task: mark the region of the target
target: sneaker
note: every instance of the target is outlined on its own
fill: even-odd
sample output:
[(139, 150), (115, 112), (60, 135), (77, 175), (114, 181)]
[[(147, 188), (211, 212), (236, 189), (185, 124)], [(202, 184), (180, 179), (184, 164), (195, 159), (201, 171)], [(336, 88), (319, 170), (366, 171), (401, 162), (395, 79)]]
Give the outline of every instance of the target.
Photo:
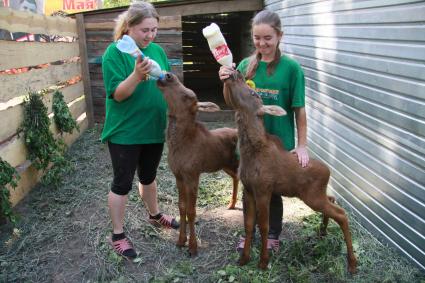
[(241, 237), (239, 240), (239, 241), (236, 247), (236, 251), (239, 253), (242, 253), (243, 250), (245, 245), (245, 237)]
[(179, 228), (179, 224), (176, 220), (176, 219), (171, 216), (161, 213), (160, 212), (160, 217), (156, 218), (158, 216), (152, 217), (154, 216), (149, 215), (149, 220), (148, 218), (149, 223), (156, 227), (163, 228), (161, 227), (168, 228), (177, 229)]
[(110, 239), (109, 237), (109, 242), (115, 252), (120, 255), (127, 258), (132, 259), (136, 258), (137, 254), (131, 242), (128, 238), (124, 238), (120, 240), (112, 241), (111, 237)]
[(269, 239), (271, 238), (267, 239), (267, 249), (270, 251), (272, 251), (276, 253), (280, 250), (279, 249), (280, 243), (278, 239)]
[[(267, 250), (277, 253), (279, 250), (280, 243), (278, 239), (267, 239)], [(236, 247), (236, 251), (240, 253), (243, 251), (245, 244), (245, 238), (243, 237), (241, 237)]]

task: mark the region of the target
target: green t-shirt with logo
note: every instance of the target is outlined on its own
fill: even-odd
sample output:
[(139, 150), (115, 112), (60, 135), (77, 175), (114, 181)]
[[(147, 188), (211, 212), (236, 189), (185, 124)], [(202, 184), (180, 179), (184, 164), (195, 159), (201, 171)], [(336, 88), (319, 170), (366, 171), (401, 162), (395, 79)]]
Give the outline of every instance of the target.
[[(115, 101), (112, 96), (119, 84), (127, 78), (133, 71), (136, 60), (130, 55), (117, 50), (116, 43), (112, 43), (107, 48), (102, 58), (102, 67), (103, 77), (106, 93), (106, 112), (104, 126), (101, 138), (102, 142), (109, 141), (113, 143), (126, 145), (133, 144), (139, 144), (162, 143), (165, 141), (166, 115), (167, 107), (166, 102), (156, 84), (156, 80), (150, 80), (139, 83), (132, 95), (120, 102)], [(170, 71), (170, 69), (167, 57), (164, 51), (158, 44), (151, 43), (145, 48), (141, 49), (145, 55), (155, 61), (160, 65), (162, 70)]]
[[(274, 72), (270, 77), (267, 73), (267, 62), (260, 62), (253, 78), (255, 85), (256, 91), (261, 97), (264, 105), (277, 105), (286, 110), (287, 115), (278, 117), (279, 116), (264, 115), (264, 124), (267, 132), (277, 136), (282, 140), (286, 150), (292, 150), (295, 146), (295, 115), (293, 109), (299, 107), (305, 107), (305, 84), (303, 71), (300, 66), (296, 61), (283, 54)], [(249, 58), (245, 58), (239, 65), (237, 69), (243, 74), (246, 75), (247, 68), (249, 64)]]

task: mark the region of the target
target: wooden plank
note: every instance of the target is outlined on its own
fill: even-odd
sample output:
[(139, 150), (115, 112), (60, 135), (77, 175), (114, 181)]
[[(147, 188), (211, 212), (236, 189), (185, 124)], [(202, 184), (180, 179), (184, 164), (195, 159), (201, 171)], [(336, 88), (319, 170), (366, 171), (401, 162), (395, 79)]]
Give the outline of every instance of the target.
[[(17, 133), (16, 132), (23, 120), (23, 104), (19, 104), (12, 107), (0, 111), (0, 117), (3, 117), (0, 120), (0, 143)], [(79, 83), (60, 89), (64, 95), (64, 100), (68, 103), (73, 100), (77, 97), (80, 97), (83, 93), (83, 83), (79, 81)], [(43, 102), (48, 108), (49, 115), (52, 111), (52, 103), (53, 93), (51, 92), (43, 97)], [(20, 98), (23, 99), (24, 97)]]
[[(112, 31), (108, 30), (107, 31), (103, 30), (90, 30), (86, 31), (86, 41), (89, 42), (106, 42), (111, 43), (113, 40), (113, 36)], [(159, 30), (155, 39), (155, 42), (174, 42), (181, 43), (182, 40), (181, 37), (182, 32), (178, 30), (171, 29), (169, 30)]]
[[(37, 171), (33, 166), (29, 166), (30, 163), (28, 163), (23, 166), (24, 169), (20, 170), (20, 179), (18, 185), (16, 189), (10, 189), (10, 201), (13, 207), (14, 206), (27, 195), (27, 194), (35, 185), (41, 178), (41, 172)], [(76, 141), (88, 127), (88, 121), (86, 117), (82, 115), (82, 119), (77, 120), (81, 132), (75, 131), (71, 134), (65, 134), (64, 139), (65, 143), (69, 146)]]
[(179, 15), (186, 16), (191, 15), (212, 14), (229, 13), (233, 12), (254, 11), (258, 11), (263, 9), (263, 0), (229, 0), (207, 1), (198, 1), (189, 1), (181, 3), (175, 2), (161, 4), (155, 5), (157, 10), (160, 15)]
[(72, 62), (59, 65), (51, 65), (46, 68), (38, 69), (33, 69), (27, 72), (18, 74), (8, 75), (4, 74), (0, 75), (0, 84), (3, 88), (0, 88), (0, 104), (9, 100), (15, 97), (22, 96), (27, 92), (29, 85), (33, 91), (38, 91), (55, 84), (66, 81), (81, 74), (81, 67), (80, 62)]
[(91, 90), (90, 81), (90, 74), (88, 65), (88, 61), (86, 41), (84, 23), (84, 14), (77, 14), (77, 24), (79, 41), (80, 59), (81, 59), (82, 75), (84, 86), (84, 90), (86, 106), (86, 110), (89, 128), (92, 128), (94, 124), (93, 109)]
[(69, 43), (55, 42), (51, 43), (29, 42), (22, 42), (6, 41), (0, 40), (0, 58), (2, 58), (0, 62), (0, 70), (4, 70), (8, 69), (39, 65), (65, 59), (67, 59), (79, 56), (79, 49), (78, 42)]
[[(27, 155), (27, 150), (23, 139), (24, 139), (23, 135), (18, 136), (16, 134), (9, 142), (3, 143), (0, 147), (0, 155), (2, 159), (7, 161), (11, 166), (16, 167), (22, 165), (26, 161)], [(72, 115), (74, 119), (77, 119), (81, 114), (85, 112), (85, 107), (84, 96), (81, 96), (69, 104), (69, 108)], [(51, 124), (50, 127), (51, 132), (55, 135), (59, 134), (58, 130), (52, 116), (50, 119)]]
[[(160, 16), (159, 25), (159, 29), (176, 29), (181, 30), (181, 23), (180, 16), (176, 15), (169, 15), (167, 16)], [(105, 18), (104, 21), (100, 22), (86, 22), (85, 24), (85, 28), (87, 31), (96, 30), (113, 30), (115, 26), (115, 21), (111, 18)]]
[(0, 28), (12, 32), (23, 32), (37, 34), (57, 35), (66, 36), (70, 36), (77, 37), (77, 32), (76, 21), (71, 18), (66, 18), (58, 16), (55, 17), (38, 14), (27, 12), (14, 10), (7, 8), (0, 8)]
[(113, 34), (112, 30), (106, 30), (108, 31), (100, 30), (86, 30), (86, 41), (89, 42), (97, 42), (101, 41), (112, 42), (113, 40)]

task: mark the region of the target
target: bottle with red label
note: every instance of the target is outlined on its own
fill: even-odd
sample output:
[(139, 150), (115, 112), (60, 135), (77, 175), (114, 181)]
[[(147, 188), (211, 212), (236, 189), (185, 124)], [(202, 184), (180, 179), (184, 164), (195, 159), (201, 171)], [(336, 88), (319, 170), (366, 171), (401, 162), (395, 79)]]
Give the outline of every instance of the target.
[(220, 64), (225, 66), (232, 67), (233, 59), (232, 54), (226, 43), (225, 39), (222, 34), (218, 25), (212, 22), (210, 25), (204, 28), (202, 32), (204, 36), (207, 40), (211, 51), (214, 57)]

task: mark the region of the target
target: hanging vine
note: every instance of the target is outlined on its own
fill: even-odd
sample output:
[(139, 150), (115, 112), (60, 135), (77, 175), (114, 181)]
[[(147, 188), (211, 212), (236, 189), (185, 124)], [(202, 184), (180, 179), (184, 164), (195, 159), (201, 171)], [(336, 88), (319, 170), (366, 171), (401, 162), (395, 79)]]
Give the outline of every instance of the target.
[(0, 218), (7, 218), (10, 222), (15, 223), (16, 221), (16, 215), (13, 213), (12, 206), (9, 199), (10, 195), (10, 191), (8, 187), (13, 188), (17, 188), (17, 183), (20, 177), (16, 170), (6, 161), (4, 161), (0, 156)]
[(25, 144), (28, 150), (28, 157), (36, 169), (41, 170), (45, 170), (53, 159), (58, 150), (57, 145), (52, 133), (49, 128), (50, 126), (50, 121), (47, 108), (42, 101), (42, 93), (30, 92), (23, 102), (24, 112), (24, 118), (19, 130), (23, 132)]
[(57, 127), (60, 133), (63, 134), (64, 132), (69, 133), (73, 133), (71, 132), (76, 128), (79, 132), (79, 128), (76, 121), (73, 117), (67, 105), (61, 92), (56, 90), (53, 95), (53, 104), (54, 120)]
[[(62, 182), (62, 176), (71, 169), (71, 165), (69, 161), (65, 159), (64, 155), (66, 151), (66, 145), (62, 140), (56, 141), (50, 129), (50, 121), (47, 108), (44, 104), (42, 99), (43, 93), (30, 92), (24, 101), (24, 118), (20, 128), (24, 135), (25, 144), (28, 150), (28, 157), (36, 169), (43, 170), (45, 174), (42, 179), (43, 183), (57, 188)], [(52, 167), (48, 170), (46, 170), (51, 163)], [(66, 122), (68, 129), (68, 126), (69, 122)], [(62, 113), (63, 109), (59, 112)]]

